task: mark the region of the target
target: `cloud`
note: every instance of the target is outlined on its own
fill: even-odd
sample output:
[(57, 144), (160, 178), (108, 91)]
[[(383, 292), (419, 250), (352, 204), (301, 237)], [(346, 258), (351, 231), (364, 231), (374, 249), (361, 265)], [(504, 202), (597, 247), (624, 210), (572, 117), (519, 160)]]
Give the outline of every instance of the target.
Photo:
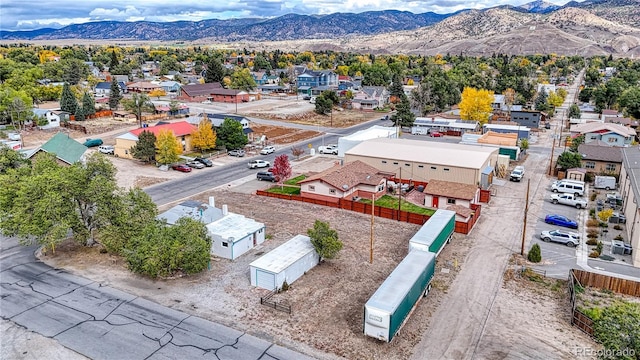
[(109, 9), (101, 8), (96, 8), (92, 10), (89, 14), (92, 19), (101, 20), (126, 20), (132, 17), (138, 17), (141, 15), (141, 11), (140, 11), (134, 6), (129, 5), (123, 9), (113, 8)]

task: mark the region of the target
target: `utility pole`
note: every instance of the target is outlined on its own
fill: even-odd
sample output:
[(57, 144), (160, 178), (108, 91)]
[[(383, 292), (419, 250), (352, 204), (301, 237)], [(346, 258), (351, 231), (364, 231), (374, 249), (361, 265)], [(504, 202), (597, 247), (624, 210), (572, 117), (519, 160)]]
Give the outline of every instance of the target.
[(527, 182), (526, 203), (525, 201), (524, 218), (522, 235), (521, 252), (521, 256), (524, 256), (525, 239), (526, 235), (526, 231), (527, 217), (529, 201), (530, 177)]
[(402, 177), (401, 173), (402, 167), (400, 167), (399, 170), (399, 178), (398, 197), (399, 197), (398, 204), (398, 213), (397, 220), (400, 221), (401, 202), (402, 188)]
[(373, 261), (373, 254), (374, 234), (374, 217), (375, 197), (375, 191), (372, 195), (372, 206), (371, 219), (370, 240), (370, 262), (372, 265)]
[[(552, 175), (552, 167), (554, 155), (555, 143), (555, 139), (553, 139), (552, 144), (552, 150), (550, 158), (548, 175)], [(554, 130), (554, 132), (554, 138), (556, 135)]]

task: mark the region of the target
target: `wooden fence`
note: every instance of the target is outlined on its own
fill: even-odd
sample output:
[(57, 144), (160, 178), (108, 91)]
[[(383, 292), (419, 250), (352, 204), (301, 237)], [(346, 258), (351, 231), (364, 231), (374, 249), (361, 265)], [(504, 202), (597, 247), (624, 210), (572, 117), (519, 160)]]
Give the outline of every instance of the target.
[[(372, 212), (372, 205), (370, 204), (340, 198), (335, 201), (330, 201), (304, 197), (297, 195), (281, 194), (273, 193), (261, 190), (257, 190), (255, 195), (264, 196), (286, 200), (290, 200), (297, 201), (357, 212), (370, 215)], [(425, 223), (430, 217), (429, 215), (418, 214), (400, 210), (374, 206), (374, 216), (421, 225)], [(455, 228), (455, 233), (467, 234), (471, 231), (481, 212), (481, 206), (476, 204), (472, 204), (471, 209), (475, 212), (470, 221), (466, 222), (456, 221)]]
[(577, 281), (583, 286), (587, 286), (602, 289), (606, 289), (616, 293), (640, 297), (640, 282), (604, 275), (576, 269), (572, 269), (571, 271), (574, 275)]
[(581, 311), (577, 309), (576, 302), (576, 295), (575, 293), (576, 287), (582, 288), (583, 287), (580, 282), (575, 276), (574, 271), (580, 271), (578, 270), (572, 269), (569, 274), (569, 278), (568, 285), (570, 294), (571, 314), (571, 324), (590, 336), (593, 336), (594, 331), (593, 326), (594, 321)]
[(292, 309), (291, 305), (286, 302), (273, 300), (272, 297), (278, 292), (277, 288), (269, 293), (265, 296), (260, 298), (260, 303), (267, 306), (271, 307), (279, 311), (287, 312), (288, 314), (292, 314)]

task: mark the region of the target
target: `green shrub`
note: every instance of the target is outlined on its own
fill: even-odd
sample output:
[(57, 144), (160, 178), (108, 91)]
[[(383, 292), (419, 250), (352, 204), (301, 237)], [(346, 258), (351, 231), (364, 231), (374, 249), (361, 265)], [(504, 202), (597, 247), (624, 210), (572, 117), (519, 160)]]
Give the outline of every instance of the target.
[(281, 290), (282, 292), (287, 291), (289, 290), (290, 286), (286, 280), (285, 280), (282, 285)]
[(605, 222), (599, 222), (599, 225), (597, 226), (604, 228), (608, 228), (608, 224)]
[(590, 201), (595, 201), (597, 197), (598, 194), (596, 192), (592, 192), (594, 193), (591, 193), (590, 197)]
[(622, 230), (622, 227), (620, 225), (616, 224), (613, 228), (616, 230)]
[(589, 217), (591, 218), (595, 218), (595, 212), (596, 212), (595, 208), (591, 208), (589, 211)]
[(603, 243), (600, 241), (599, 240), (596, 246), (596, 251), (600, 254), (602, 253), (603, 247)]
[(618, 240), (623, 240), (623, 236), (620, 234), (618, 235), (613, 239)]
[(597, 245), (598, 241), (595, 239), (591, 238), (587, 240), (586, 243), (588, 245), (594, 246)]
[(596, 308), (581, 309), (582, 312), (591, 319), (595, 321), (599, 319), (601, 319), (600, 318), (602, 314), (602, 308), (594, 307)]
[(530, 262), (537, 263), (538, 263), (542, 260), (541, 256), (541, 252), (539, 244), (533, 244), (533, 245), (528, 253), (527, 258)]

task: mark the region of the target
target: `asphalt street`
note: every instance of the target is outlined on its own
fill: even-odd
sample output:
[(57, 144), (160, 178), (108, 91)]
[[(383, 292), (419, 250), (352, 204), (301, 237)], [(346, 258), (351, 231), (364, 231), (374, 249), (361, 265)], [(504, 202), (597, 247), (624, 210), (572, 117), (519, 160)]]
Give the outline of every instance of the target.
[(34, 257), (35, 246), (21, 246), (15, 238), (0, 237), (0, 316), (46, 337), (56, 340), (62, 345), (92, 359), (190, 359), (194, 358), (235, 360), (240, 359), (255, 360), (292, 359), (312, 359), (304, 355), (242, 332), (156, 304), (152, 302), (49, 266)]

